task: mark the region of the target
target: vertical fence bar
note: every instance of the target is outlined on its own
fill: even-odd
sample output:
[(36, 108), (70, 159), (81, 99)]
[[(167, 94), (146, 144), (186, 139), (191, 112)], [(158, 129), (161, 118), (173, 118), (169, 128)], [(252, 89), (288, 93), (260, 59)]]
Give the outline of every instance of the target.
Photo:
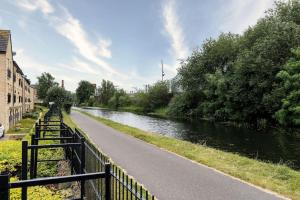
[[(80, 150), (81, 154), (80, 169), (80, 173), (82, 174), (86, 173), (84, 172), (85, 166), (85, 139), (83, 137), (79, 140), (81, 140), (81, 152)], [(81, 181), (81, 199), (83, 199), (85, 194), (85, 181), (83, 181), (85, 180)]]
[(110, 200), (111, 198), (111, 191), (110, 186), (111, 176), (110, 172), (111, 174), (110, 170), (111, 172), (111, 165), (110, 163), (106, 163), (105, 166), (105, 200)]
[[(37, 169), (38, 153), (38, 149), (37, 147), (34, 151), (34, 164), (33, 162), (34, 167), (33, 174), (33, 178), (36, 178), (37, 176)], [(35, 138), (40, 138), (40, 128), (38, 124), (36, 124)], [(34, 140), (34, 144), (37, 145), (38, 145), (38, 140)]]
[[(22, 165), (21, 176), (22, 180), (27, 180), (27, 172), (28, 156), (28, 142), (26, 141), (22, 141)], [(25, 186), (23, 187), (22, 188), (22, 200), (27, 200), (27, 187)]]
[(9, 175), (7, 174), (5, 175), (0, 175), (0, 194), (1, 200), (9, 200)]
[[(31, 153), (30, 158), (30, 179), (34, 178), (33, 177), (34, 169), (34, 157), (35, 149), (31, 148), (30, 153)], [(31, 135), (31, 145), (34, 145), (35, 143), (35, 139), (34, 141), (35, 135)]]
[(133, 188), (132, 190), (133, 186), (133, 182), (131, 177), (130, 179), (130, 183), (131, 193), (130, 191), (131, 198), (130, 199), (132, 200), (133, 198)]

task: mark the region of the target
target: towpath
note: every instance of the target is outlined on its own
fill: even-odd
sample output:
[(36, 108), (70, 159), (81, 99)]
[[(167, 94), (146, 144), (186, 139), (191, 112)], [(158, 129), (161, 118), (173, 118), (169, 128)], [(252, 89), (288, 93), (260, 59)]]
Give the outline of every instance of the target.
[(137, 181), (141, 183), (153, 194), (160, 200), (250, 200), (278, 200), (283, 198), (223, 174), (217, 171), (202, 165), (197, 164), (186, 159), (142, 141), (133, 137), (120, 132), (105, 125), (77, 111), (72, 110), (71, 117), (74, 122), (92, 139), (94, 143), (118, 165), (125, 169), (129, 175), (133, 176)]

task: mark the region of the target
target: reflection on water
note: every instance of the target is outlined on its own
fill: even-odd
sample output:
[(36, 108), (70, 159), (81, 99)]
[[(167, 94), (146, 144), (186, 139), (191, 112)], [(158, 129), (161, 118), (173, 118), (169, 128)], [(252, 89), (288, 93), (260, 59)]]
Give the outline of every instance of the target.
[(144, 130), (161, 134), (183, 140), (190, 141), (194, 143), (204, 143), (208, 146), (232, 152), (236, 152), (249, 157), (258, 159), (271, 161), (276, 163), (281, 162), (292, 164), (295, 169), (300, 169), (300, 137), (288, 135), (275, 130), (270, 130), (262, 132), (238, 127), (226, 126), (222, 124), (203, 121), (199, 121), (195, 122), (187, 121), (184, 122), (158, 118), (130, 113), (128, 112), (121, 112), (102, 109), (89, 108), (84, 110), (96, 116), (100, 116), (117, 122)]

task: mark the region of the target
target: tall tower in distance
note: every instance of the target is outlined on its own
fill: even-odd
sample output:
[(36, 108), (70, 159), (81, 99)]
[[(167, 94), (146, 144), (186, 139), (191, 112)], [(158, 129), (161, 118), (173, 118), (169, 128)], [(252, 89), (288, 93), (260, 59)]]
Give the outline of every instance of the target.
[(165, 74), (164, 71), (163, 60), (161, 60), (161, 64), (162, 68), (160, 69), (162, 70), (161, 72), (162, 74), (161, 73), (162, 77), (162, 82), (164, 79)]
[(64, 80), (62, 80), (61, 82), (61, 86), (64, 90)]

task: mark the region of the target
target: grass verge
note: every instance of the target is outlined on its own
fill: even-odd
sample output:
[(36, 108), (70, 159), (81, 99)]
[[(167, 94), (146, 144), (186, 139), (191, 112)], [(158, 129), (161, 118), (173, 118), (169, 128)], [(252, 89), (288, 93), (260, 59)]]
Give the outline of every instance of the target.
[[(47, 109), (44, 107), (39, 106), (35, 106), (35, 109), (29, 114), (33, 114), (35, 115), (31, 115), (31, 117), (24, 118), (17, 122), (18, 123), (7, 131), (7, 134), (25, 134), (29, 133), (34, 125), (38, 118), (45, 114), (45, 113)], [(24, 116), (27, 114), (29, 113), (25, 113)], [(38, 114), (35, 113), (40, 113)]]
[(125, 133), (149, 143), (177, 154), (197, 162), (216, 169), (232, 176), (261, 187), (275, 192), (292, 199), (300, 199), (300, 172), (292, 169), (285, 165), (269, 163), (241, 156), (237, 154), (221, 151), (216, 149), (201, 145), (168, 137), (163, 136), (145, 131), (125, 125), (103, 118), (94, 116), (83, 111), (78, 111), (96, 120), (121, 132)]

